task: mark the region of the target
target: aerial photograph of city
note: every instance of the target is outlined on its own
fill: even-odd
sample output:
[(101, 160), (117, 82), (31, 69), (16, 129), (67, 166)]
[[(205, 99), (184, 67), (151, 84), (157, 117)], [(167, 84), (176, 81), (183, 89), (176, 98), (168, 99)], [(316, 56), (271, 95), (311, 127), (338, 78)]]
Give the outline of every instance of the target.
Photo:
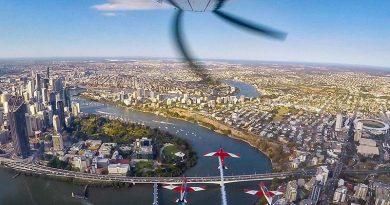
[(0, 0), (0, 205), (167, 205), (171, 204), (220, 205), (390, 205), (390, 0), (118, 0)]

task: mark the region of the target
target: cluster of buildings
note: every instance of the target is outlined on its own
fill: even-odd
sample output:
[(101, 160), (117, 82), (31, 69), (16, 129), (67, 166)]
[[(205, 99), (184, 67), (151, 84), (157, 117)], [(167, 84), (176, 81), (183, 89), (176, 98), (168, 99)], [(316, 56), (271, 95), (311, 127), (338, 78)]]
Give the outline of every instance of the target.
[[(96, 174), (122, 175), (126, 176), (131, 169), (131, 167), (135, 167), (136, 163), (140, 161), (147, 161), (155, 159), (155, 151), (152, 140), (147, 138), (137, 139), (133, 144), (104, 143), (100, 140), (92, 140), (80, 141), (67, 147), (60, 157), (61, 160), (68, 162), (72, 165), (72, 168), (78, 171)], [(53, 140), (53, 147), (59, 147), (60, 145)]]
[[(329, 178), (330, 172), (325, 165), (317, 168), (316, 176), (308, 180), (302, 178), (295, 180), (289, 181), (281, 186), (278, 190), (284, 190), (284, 194), (275, 200), (275, 204), (284, 205), (288, 204), (311, 205), (315, 205), (323, 202), (326, 198), (324, 191), (326, 184), (329, 183), (328, 176)], [(389, 198), (390, 184), (370, 180), (368, 184), (362, 183), (349, 182), (339, 178), (333, 196), (331, 196), (329, 202), (332, 204), (361, 204), (365, 204), (386, 205), (390, 203)]]
[[(50, 70), (48, 67), (45, 74), (32, 71), (31, 75), (22, 75), (15, 79), (9, 79), (9, 83), (5, 86), (1, 88), (0, 111), (0, 137), (1, 149), (11, 153), (15, 156), (25, 158), (29, 156), (31, 149), (36, 149), (40, 143), (39, 139), (48, 134), (52, 134), (54, 140), (63, 141), (61, 134), (60, 136), (61, 131), (67, 127), (71, 121), (72, 117), (78, 116), (80, 112), (80, 107), (78, 103), (72, 103), (70, 99), (69, 87), (63, 84), (63, 78), (56, 76), (50, 76)], [(61, 149), (61, 146), (54, 148)]]

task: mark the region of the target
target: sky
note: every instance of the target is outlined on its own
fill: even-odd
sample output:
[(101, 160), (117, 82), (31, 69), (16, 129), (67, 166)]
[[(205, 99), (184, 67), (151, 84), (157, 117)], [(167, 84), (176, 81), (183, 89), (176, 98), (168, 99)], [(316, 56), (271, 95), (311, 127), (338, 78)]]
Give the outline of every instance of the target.
[[(278, 41), (262, 37), (237, 28), (221, 20), (210, 12), (186, 12), (183, 20), (185, 35), (192, 52), (200, 59), (219, 59), (299, 62), (334, 63), (390, 67), (390, 1), (384, 0), (230, 0), (222, 10), (241, 17), (289, 33), (286, 41)], [(51, 57), (145, 57), (172, 58), (180, 57), (171, 35), (171, 22), (175, 11), (172, 7), (157, 4), (151, 0), (0, 0), (0, 58)]]

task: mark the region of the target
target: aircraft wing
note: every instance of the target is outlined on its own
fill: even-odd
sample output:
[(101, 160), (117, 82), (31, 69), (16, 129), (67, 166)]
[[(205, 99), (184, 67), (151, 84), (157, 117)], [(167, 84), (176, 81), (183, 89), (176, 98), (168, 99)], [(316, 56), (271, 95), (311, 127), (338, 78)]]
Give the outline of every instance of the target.
[(245, 190), (245, 193), (257, 196), (262, 197), (260, 196), (264, 196), (263, 193), (256, 190)]
[(240, 158), (240, 156), (236, 154), (230, 153), (226, 153), (231, 157), (236, 158)]
[(214, 156), (218, 156), (218, 153), (216, 152), (211, 152), (203, 155), (207, 157)]
[(205, 188), (201, 187), (188, 187), (187, 190), (187, 192), (194, 192), (207, 190)]
[(164, 185), (163, 188), (164, 188), (178, 192), (181, 192), (182, 190), (181, 186), (168, 185)]
[(271, 191), (268, 193), (272, 193), (272, 197), (273, 196), (283, 195), (283, 192), (275, 191)]

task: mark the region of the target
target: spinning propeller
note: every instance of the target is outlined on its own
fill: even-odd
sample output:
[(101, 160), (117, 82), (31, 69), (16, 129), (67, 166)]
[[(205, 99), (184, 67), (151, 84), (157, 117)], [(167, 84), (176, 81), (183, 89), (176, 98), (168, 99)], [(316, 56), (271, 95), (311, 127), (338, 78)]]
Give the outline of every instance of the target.
[[(182, 19), (184, 11), (210, 11), (223, 20), (231, 24), (240, 28), (245, 29), (256, 34), (271, 38), (278, 40), (285, 40), (287, 34), (273, 29), (269, 27), (251, 22), (228, 13), (220, 10), (225, 4), (229, 0), (209, 0), (206, 6), (200, 10), (194, 10), (193, 5), (191, 5), (191, 0), (163, 0), (167, 3), (171, 5), (177, 9), (172, 26), (173, 36), (176, 42), (177, 48), (184, 58), (193, 72), (204, 81), (210, 81), (212, 78), (208, 75), (207, 70), (203, 68), (201, 64), (197, 63), (194, 59), (192, 54), (190, 53), (182, 31)], [(189, 4), (189, 9), (182, 6), (183, 2)]]

